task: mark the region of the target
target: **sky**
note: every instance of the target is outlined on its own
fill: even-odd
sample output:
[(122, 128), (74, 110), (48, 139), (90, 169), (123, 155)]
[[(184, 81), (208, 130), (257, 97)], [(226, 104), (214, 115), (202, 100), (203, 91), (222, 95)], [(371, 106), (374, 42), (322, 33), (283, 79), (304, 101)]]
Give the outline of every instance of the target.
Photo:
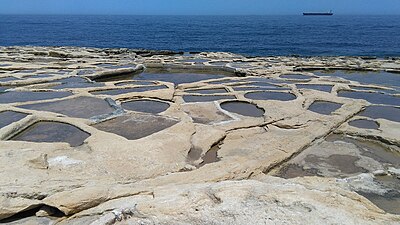
[(0, 0), (0, 14), (72, 14), (95, 15), (278, 15), (282, 15), (299, 14), (305, 11), (327, 11), (332, 10), (337, 14), (370, 15), (400, 15), (400, 0)]

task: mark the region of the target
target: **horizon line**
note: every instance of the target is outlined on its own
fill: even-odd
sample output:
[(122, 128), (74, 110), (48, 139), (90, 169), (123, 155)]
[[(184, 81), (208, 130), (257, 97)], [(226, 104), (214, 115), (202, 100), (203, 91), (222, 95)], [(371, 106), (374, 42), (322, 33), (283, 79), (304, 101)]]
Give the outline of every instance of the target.
[[(114, 16), (303, 16), (303, 12), (298, 12), (300, 13), (292, 14), (293, 13), (287, 14), (92, 14), (72, 13), (0, 13), (1, 16), (59, 16)], [(335, 15), (344, 16), (400, 16), (400, 14), (374, 14), (344, 13), (342, 14), (333, 12), (335, 17)]]

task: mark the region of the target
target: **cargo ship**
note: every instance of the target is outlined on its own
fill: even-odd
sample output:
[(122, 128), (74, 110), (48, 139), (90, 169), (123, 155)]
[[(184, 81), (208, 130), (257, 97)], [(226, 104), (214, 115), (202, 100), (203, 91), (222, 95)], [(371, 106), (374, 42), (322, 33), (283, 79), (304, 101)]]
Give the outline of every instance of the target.
[(332, 16), (333, 14), (333, 12), (331, 11), (329, 12), (304, 12), (303, 15), (306, 16)]

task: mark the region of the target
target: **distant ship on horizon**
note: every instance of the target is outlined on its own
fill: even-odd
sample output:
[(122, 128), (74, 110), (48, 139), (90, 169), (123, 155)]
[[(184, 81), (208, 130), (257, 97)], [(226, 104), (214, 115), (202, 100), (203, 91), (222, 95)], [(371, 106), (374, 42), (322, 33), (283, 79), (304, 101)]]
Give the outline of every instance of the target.
[(332, 16), (333, 14), (332, 10), (328, 12), (304, 12), (303, 15), (306, 16)]

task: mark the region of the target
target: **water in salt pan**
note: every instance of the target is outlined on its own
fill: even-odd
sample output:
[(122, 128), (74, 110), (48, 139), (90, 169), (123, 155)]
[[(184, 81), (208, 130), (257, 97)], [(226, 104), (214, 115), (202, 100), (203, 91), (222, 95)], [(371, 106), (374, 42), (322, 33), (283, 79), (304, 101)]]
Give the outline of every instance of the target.
[(339, 97), (343, 97), (357, 99), (363, 99), (371, 103), (376, 104), (384, 104), (391, 105), (400, 106), (400, 97), (398, 97), (391, 95), (380, 93), (366, 92), (346, 91), (340, 91), (338, 94)]
[(232, 88), (236, 91), (257, 91), (274, 90), (291, 90), (290, 88), (275, 86), (269, 86), (271, 87), (263, 86), (236, 86)]
[(63, 114), (70, 117), (85, 118), (87, 119), (95, 116), (112, 113), (114, 110), (105, 100), (97, 98), (91, 97), (86, 97), (78, 97), (76, 98), (57, 101), (33, 104), (17, 106), (21, 108), (34, 110), (41, 111), (46, 111)]
[(59, 98), (67, 97), (73, 94), (69, 92), (42, 92), (22, 91), (10, 91), (8, 92), (0, 93), (0, 104), (5, 103), (25, 102), (32, 101), (45, 100)]
[(119, 89), (105, 90), (95, 91), (89, 92), (95, 95), (118, 95), (136, 92), (143, 92), (157, 90), (169, 88), (167, 86), (163, 85), (159, 86), (146, 86), (129, 88)]
[(52, 89), (56, 89), (73, 88), (81, 88), (96, 87), (100, 87), (105, 85), (101, 83), (91, 82), (89, 82), (89, 81), (83, 78), (77, 77), (69, 77), (71, 78), (67, 78), (55, 81), (58, 83), (58, 82), (62, 83), (52, 87)]
[(124, 82), (119, 82), (114, 85), (117, 86), (132, 85), (154, 85), (155, 83), (156, 82), (148, 81), (126, 81)]
[(35, 78), (33, 79), (47, 78), (52, 77), (56, 74), (48, 74), (45, 73), (41, 74), (37, 74), (25, 76), (22, 78), (27, 79), (28, 79)]
[(184, 95), (183, 98), (185, 102), (210, 102), (214, 101), (231, 99), (235, 99), (235, 96), (225, 95), (203, 95), (205, 96), (199, 95)]
[(285, 75), (281, 75), (280, 78), (295, 80), (309, 80), (313, 78), (313, 77), (301, 74), (283, 74)]
[(267, 82), (253, 82), (247, 85), (249, 85), (258, 87), (273, 88), (279, 88), (281, 87)]
[(263, 109), (260, 108), (253, 104), (247, 102), (239, 101), (228, 101), (230, 102), (225, 102), (221, 103), (221, 108), (229, 112), (230, 112), (242, 115), (242, 116), (257, 117), (263, 117), (264, 113), (265, 113)]
[(130, 101), (122, 103), (121, 105), (123, 109), (140, 112), (156, 114), (166, 111), (170, 106), (169, 104), (164, 102), (151, 100), (133, 100), (135, 101)]
[(357, 115), (376, 119), (384, 119), (397, 122), (400, 122), (400, 109), (399, 107), (387, 106), (368, 106), (362, 111)]
[(140, 80), (155, 80), (169, 82), (176, 84), (176, 85), (186, 83), (191, 83), (205, 80), (222, 78), (225, 77), (224, 75), (212, 74), (188, 73), (141, 73), (143, 74), (136, 75), (133, 79)]
[(220, 161), (220, 158), (218, 156), (218, 150), (220, 149), (218, 144), (216, 145), (214, 145), (210, 150), (206, 152), (202, 158), (203, 161), (197, 166), (200, 167), (201, 167), (207, 164), (214, 163)]
[(259, 91), (261, 92), (252, 92), (245, 94), (245, 97), (250, 99), (257, 100), (271, 100), (286, 101), (290, 101), (296, 99), (296, 97), (294, 94), (283, 92), (273, 92), (263, 91), (265, 92)]
[(9, 77), (0, 77), (0, 82), (7, 82), (19, 80), (21, 79), (14, 77), (10, 76), (7, 76)]
[(238, 82), (239, 82), (238, 80), (230, 79), (222, 79), (220, 80), (210, 81), (206, 83), (213, 84), (218, 84), (231, 85), (235, 85), (237, 81)]
[[(370, 173), (382, 168), (388, 168), (390, 167), (399, 168), (400, 164), (400, 154), (390, 146), (374, 141), (353, 138), (349, 136), (331, 134), (322, 142), (308, 148), (285, 164), (275, 175), (285, 178), (291, 178), (307, 176), (317, 176), (341, 178), (347, 178), (356, 176), (362, 173)], [(380, 186), (382, 190), (387, 190), (384, 194), (372, 192), (365, 192), (357, 191), (386, 212), (400, 214), (400, 180), (393, 176), (378, 176), (373, 179)]]
[(224, 66), (228, 63), (226, 62), (217, 61), (208, 62), (212, 65), (217, 66)]
[(271, 83), (276, 84), (287, 83), (287, 81), (270, 78), (262, 77), (251, 76), (253, 77), (249, 76), (251, 77), (248, 77), (242, 80), (244, 80), (254, 82), (256, 82)]
[(131, 114), (127, 115), (123, 115), (94, 125), (92, 126), (98, 129), (107, 132), (113, 133), (121, 136), (126, 138), (130, 140), (134, 140), (142, 138), (153, 134), (159, 132), (172, 126), (179, 122), (179, 121), (165, 117), (148, 114)]
[(16, 122), (26, 117), (28, 114), (12, 111), (3, 111), (1, 112), (0, 113), (0, 129), (11, 124), (12, 123)]
[(48, 143), (57, 142), (64, 142), (69, 143), (71, 147), (79, 146), (83, 144), (85, 139), (86, 139), (91, 135), (74, 126), (65, 123), (45, 121), (41, 121), (32, 125), (15, 136), (10, 139), (16, 141), (39, 142), (50, 142)]
[(296, 84), (297, 88), (300, 89), (309, 89), (321, 91), (325, 92), (329, 92), (330, 93), (332, 91), (333, 85), (328, 85), (312, 84)]
[(201, 89), (189, 90), (185, 90), (185, 92), (189, 93), (206, 94), (214, 94), (223, 93), (227, 93), (226, 89), (222, 88), (217, 88), (213, 89)]
[(192, 63), (201, 64), (205, 62), (206, 62), (210, 61), (208, 59), (194, 58), (195, 59), (190, 59), (178, 60), (179, 62), (183, 62)]
[(342, 70), (329, 70), (323, 71), (319, 70), (321, 71), (316, 71), (313, 73), (319, 76), (325, 76), (340, 77), (345, 79), (348, 80), (356, 81), (365, 84), (372, 84), (385, 86), (389, 86), (400, 87), (400, 74), (390, 73), (382, 71), (377, 71), (373, 72), (367, 71), (354, 71), (348, 70), (350, 71)]
[(342, 104), (330, 102), (322, 101), (316, 101), (312, 103), (308, 109), (309, 110), (313, 112), (314, 112), (325, 115), (329, 115), (333, 112), (340, 108), (341, 108)]
[(100, 64), (96, 64), (96, 66), (108, 69), (120, 69), (131, 68), (135, 68), (135, 65), (120, 65), (107, 63), (104, 63)]
[(364, 119), (358, 119), (356, 120), (350, 121), (349, 124), (351, 126), (364, 129), (379, 129), (379, 125), (376, 121)]
[(359, 191), (358, 194), (362, 195), (368, 199), (372, 202), (377, 206), (382, 209), (386, 212), (394, 214), (400, 214), (400, 179), (394, 176), (377, 176), (374, 180), (384, 186), (390, 186), (391, 190), (387, 191), (384, 195), (380, 195), (375, 193), (368, 193)]
[(11, 86), (0, 86), (0, 95), (3, 91), (4, 92), (9, 89), (14, 88)]

